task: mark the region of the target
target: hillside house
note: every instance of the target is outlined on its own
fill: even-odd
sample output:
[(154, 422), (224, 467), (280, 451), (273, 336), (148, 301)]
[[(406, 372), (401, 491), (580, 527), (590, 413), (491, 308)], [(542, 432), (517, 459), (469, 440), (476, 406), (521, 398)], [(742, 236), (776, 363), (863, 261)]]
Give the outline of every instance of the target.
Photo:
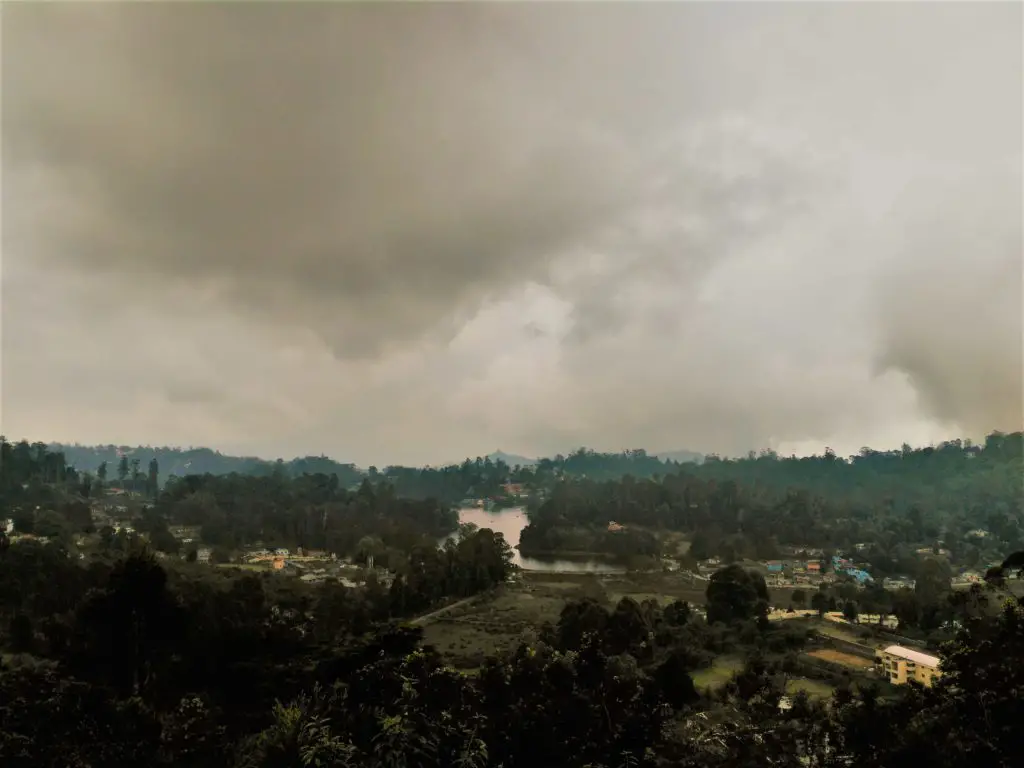
[(973, 584), (979, 584), (983, 582), (983, 578), (980, 573), (973, 571), (966, 571), (951, 578), (951, 586), (965, 586)]
[(898, 645), (890, 645), (878, 651), (876, 655), (876, 669), (894, 685), (901, 685), (913, 680), (926, 687), (931, 687), (933, 683), (940, 675), (939, 667), (940, 661), (938, 657)]
[(898, 576), (890, 578), (888, 577), (883, 580), (883, 588), (887, 590), (914, 589), (916, 585), (916, 580), (906, 576)]

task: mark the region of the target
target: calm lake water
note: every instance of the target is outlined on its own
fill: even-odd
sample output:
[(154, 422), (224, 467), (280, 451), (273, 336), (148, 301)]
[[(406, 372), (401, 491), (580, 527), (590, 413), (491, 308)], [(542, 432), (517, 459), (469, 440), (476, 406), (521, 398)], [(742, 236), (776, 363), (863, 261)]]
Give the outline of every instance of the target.
[(503, 535), (505, 539), (513, 548), (515, 563), (525, 570), (534, 571), (587, 573), (591, 572), (622, 573), (625, 569), (609, 561), (603, 561), (599, 559), (575, 560), (522, 557), (516, 547), (519, 543), (521, 530), (529, 523), (525, 509), (513, 508), (491, 512), (478, 508), (463, 508), (459, 510), (459, 523), (471, 523), (480, 528), (488, 528)]

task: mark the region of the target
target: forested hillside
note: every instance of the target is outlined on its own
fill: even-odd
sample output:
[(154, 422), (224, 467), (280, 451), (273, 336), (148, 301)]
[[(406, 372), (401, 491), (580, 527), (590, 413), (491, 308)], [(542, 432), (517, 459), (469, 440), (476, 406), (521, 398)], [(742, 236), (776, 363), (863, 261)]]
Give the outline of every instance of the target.
[[(421, 499), (434, 498), (450, 505), (469, 497), (478, 498), (506, 496), (504, 485), (509, 482), (528, 485), (532, 489), (548, 488), (561, 477), (617, 478), (627, 474), (637, 477), (650, 477), (672, 470), (678, 462), (651, 456), (642, 450), (602, 453), (582, 448), (569, 454), (517, 463), (522, 457), (498, 453), (441, 467), (410, 467), (398, 466), (358, 468), (353, 464), (340, 463), (323, 456), (271, 461), (254, 457), (228, 456), (207, 448), (178, 448), (139, 446), (90, 446), (36, 443), (31, 446), (32, 451), (46, 450), (63, 456), (66, 462), (80, 474), (95, 475), (101, 472), (113, 478), (116, 466), (138, 462), (145, 467), (156, 460), (157, 482), (162, 486), (171, 476), (240, 474), (266, 477), (276, 473), (295, 478), (308, 474), (336, 475), (342, 487), (354, 487), (365, 477), (375, 484), (384, 479), (402, 496)], [(28, 443), (19, 443), (22, 451), (28, 449)]]
[(981, 447), (958, 441), (932, 447), (885, 452), (866, 451), (847, 460), (830, 453), (810, 458), (782, 458), (769, 454), (737, 460), (708, 459), (700, 465), (686, 465), (654, 481), (629, 477), (601, 482), (588, 478), (557, 483), (548, 499), (530, 510), (530, 525), (523, 531), (520, 546), (525, 551), (618, 551), (625, 547), (638, 554), (656, 554), (656, 540), (640, 533), (608, 531), (608, 522), (683, 533), (692, 540), (691, 552), (697, 559), (713, 556), (763, 558), (778, 557), (780, 544), (851, 551), (859, 544), (868, 544), (865, 557), (886, 572), (895, 572), (915, 547), (945, 543), (966, 549), (965, 534), (972, 529), (985, 529), (989, 546), (1004, 552), (1024, 548), (1024, 512), (1021, 505), (1024, 462), (1022, 433), (993, 433)]
[[(941, 675), (932, 688), (890, 685), (862, 665), (854, 670), (816, 660), (828, 641), (808, 623), (770, 620), (765, 579), (737, 564), (712, 575), (701, 612), (682, 600), (610, 598), (595, 578), (569, 590), (555, 619), (525, 627), (509, 651), (490, 651), (469, 674), (445, 665), (441, 648), (427, 641), (422, 624), (446, 608), (479, 603), (493, 625), (502, 596), (519, 594), (524, 604), (539, 601), (534, 587), (517, 579), (510, 549), (498, 533), (465, 528), (460, 539), (437, 546), (435, 537), (456, 523), (445, 505), (398, 497), (392, 484), (365, 479), (353, 492), (327, 474), (191, 476), (174, 480), (135, 509), (134, 525), (83, 547), (77, 539), (89, 527), (86, 477), (63, 465), (60, 453), (2, 443), (1, 500), (20, 526), (65, 526), (53, 536), (0, 536), (0, 760), (3, 766), (191, 766), (195, 768), (434, 767), (666, 768), (764, 766), (839, 768), (914, 765), (958, 768), (1017, 765), (1024, 743), (1019, 725), (1024, 653), (1024, 607), (1003, 586), (1024, 560), (1020, 552), (971, 590), (931, 592), (929, 625), (951, 640), (941, 647)], [(699, 475), (691, 468), (657, 480), (560, 480), (534, 521), (588, 525), (610, 512), (632, 524), (666, 525), (758, 542), (781, 524), (787, 536), (835, 537), (847, 528), (836, 498), (797, 504), (812, 493), (783, 483), (747, 486)], [(174, 524), (189, 524), (225, 547), (256, 537), (332, 547), (386, 563), (386, 581), (372, 575), (359, 587), (333, 578), (313, 584), (282, 573), (210, 566), (154, 553)], [(940, 513), (955, 522), (981, 498), (1008, 500), (1007, 469), (1019, 465), (1019, 435), (993, 439), (960, 466), (959, 504), (937, 509), (917, 506), (923, 526)], [(879, 536), (900, 536), (902, 516), (878, 513)], [(907, 460), (918, 478), (928, 478), (929, 456)], [(879, 599), (853, 590), (846, 606)], [(902, 613), (899, 627), (916, 628), (919, 616)]]
[(95, 474), (103, 464), (111, 471), (126, 455), (130, 461), (136, 459), (146, 464), (155, 458), (159, 467), (159, 481), (161, 485), (171, 476), (212, 474), (217, 475), (236, 473), (266, 476), (277, 470), (291, 476), (299, 476), (306, 473), (336, 474), (343, 485), (348, 486), (359, 482), (363, 475), (353, 464), (340, 463), (323, 456), (315, 456), (273, 461), (252, 457), (229, 456), (207, 448), (184, 448), (137, 446), (88, 446), (53, 443), (46, 447), (51, 451), (63, 454), (67, 462), (81, 472)]
[(355, 492), (340, 486), (333, 477), (321, 474), (290, 478), (280, 475), (261, 477), (234, 474), (194, 476), (174, 480), (163, 490), (156, 504), (142, 515), (142, 530), (156, 531), (169, 525), (195, 526), (204, 544), (234, 550), (260, 542), (265, 546), (325, 550), (341, 556), (356, 555), (370, 536), (380, 565), (386, 565), (394, 559), (394, 552), (407, 552), (424, 538), (430, 545), (458, 529), (458, 513), (433, 499), (413, 499), (397, 496), (393, 487), (382, 481), (375, 486), (366, 478)]

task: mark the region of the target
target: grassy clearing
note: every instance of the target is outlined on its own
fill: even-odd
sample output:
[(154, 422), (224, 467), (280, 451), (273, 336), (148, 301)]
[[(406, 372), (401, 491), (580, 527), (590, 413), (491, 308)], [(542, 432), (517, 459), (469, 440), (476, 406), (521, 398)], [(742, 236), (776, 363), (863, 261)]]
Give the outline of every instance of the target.
[[(598, 576), (593, 574), (566, 573), (524, 572), (523, 583), (550, 591), (570, 592), (578, 587), (599, 585), (613, 602), (625, 597), (630, 597), (638, 601), (654, 599), (663, 604), (678, 600), (684, 600), (694, 605), (705, 605), (707, 582), (696, 580), (680, 573), (649, 572)], [(787, 607), (791, 604), (792, 588), (770, 588), (769, 595), (771, 605)]]
[(522, 571), (522, 583), (533, 586), (553, 588), (567, 588), (597, 581), (599, 577), (594, 574), (580, 572), (572, 573), (559, 573), (540, 571)]
[(695, 671), (691, 676), (698, 691), (708, 687), (717, 688), (723, 685), (738, 671), (743, 667), (743, 660), (737, 657), (723, 656), (715, 658), (711, 667)]
[(232, 568), (252, 572), (270, 572), (271, 568), (262, 564), (246, 564), (222, 563), (217, 565), (217, 567), (224, 568)]
[(694, 604), (704, 604), (707, 583), (701, 582), (693, 582), (688, 578), (678, 573), (638, 573), (624, 576), (611, 577), (604, 579), (604, 585), (610, 595), (615, 595), (616, 599), (627, 596), (639, 601), (646, 599), (654, 599), (664, 603), (680, 600), (684, 600)]
[(835, 689), (832, 685), (822, 681), (806, 678), (795, 678), (788, 681), (786, 687), (786, 693), (792, 695), (800, 691), (804, 691), (810, 698), (814, 699), (825, 700), (830, 699)]
[(519, 583), (506, 585), (495, 593), (491, 598), (456, 607), (440, 615), (426, 618), (422, 623), (425, 643), (435, 646), (451, 665), (459, 669), (477, 668), (483, 656), (513, 648), (525, 639), (532, 637), (545, 622), (557, 623), (560, 614), (567, 601), (587, 596), (613, 604), (626, 595), (638, 601), (654, 599), (665, 605), (676, 599), (687, 599), (694, 603), (703, 602), (704, 588), (695, 589), (671, 574), (638, 574), (636, 578), (599, 576), (592, 574), (563, 574), (527, 572)]
[(814, 622), (814, 627), (820, 634), (855, 643), (863, 645), (874, 645), (871, 639), (863, 637), (851, 629), (830, 621), (824, 620)]
[(804, 586), (782, 587), (769, 587), (769, 602), (774, 606), (785, 609), (791, 606), (793, 593), (799, 590), (803, 592), (808, 600), (813, 593), (814, 589), (805, 585)]
[(505, 633), (461, 623), (446, 621), (440, 621), (424, 627), (423, 645), (433, 645), (449, 665), (463, 671), (478, 669), (483, 660), (488, 656), (514, 649), (523, 640), (522, 633)]
[(818, 649), (807, 653), (808, 656), (835, 663), (854, 670), (863, 671), (873, 668), (873, 662), (865, 658), (832, 649)]
[(575, 594), (573, 590), (524, 583), (520, 585), (509, 585), (500, 590), (490, 599), (459, 606), (423, 623), (424, 644), (433, 645), (451, 666), (464, 671), (478, 668), (484, 657), (515, 649), (521, 642), (529, 641), (544, 622), (556, 622), (567, 599)]
[[(577, 580), (571, 580), (559, 581), (551, 579), (546, 579), (532, 578), (526, 577), (523, 582), (533, 588), (562, 594), (578, 590), (585, 584), (591, 583), (596, 584), (600, 584), (600, 580), (593, 576), (583, 581)], [(543, 574), (546, 576), (557, 576), (557, 574)]]
[(676, 557), (686, 555), (690, 548), (691, 543), (683, 534), (676, 532), (660, 532), (659, 537), (663, 553), (669, 557)]
[(669, 604), (678, 598), (671, 595), (667, 595), (648, 592), (608, 592), (608, 599), (613, 604), (617, 604), (623, 597), (628, 597), (638, 602), (642, 602), (646, 600), (653, 600), (664, 606)]

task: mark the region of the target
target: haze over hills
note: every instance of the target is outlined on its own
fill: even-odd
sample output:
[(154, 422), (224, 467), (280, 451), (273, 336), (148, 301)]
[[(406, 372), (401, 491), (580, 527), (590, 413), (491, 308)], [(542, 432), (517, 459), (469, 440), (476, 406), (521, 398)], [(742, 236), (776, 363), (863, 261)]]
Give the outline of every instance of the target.
[(105, 461), (110, 476), (114, 475), (118, 463), (124, 455), (131, 461), (137, 458), (144, 468), (154, 457), (159, 465), (159, 479), (162, 484), (171, 475), (207, 474), (220, 475), (235, 473), (255, 475), (269, 474), (281, 466), (290, 477), (308, 473), (338, 474), (340, 482), (347, 484), (358, 481), (364, 473), (352, 464), (341, 463), (324, 456), (311, 456), (272, 460), (251, 456), (231, 456), (209, 448), (99, 445), (95, 446), (73, 444), (49, 443), (49, 450), (63, 452), (69, 465), (83, 472), (94, 473)]
[[(649, 454), (656, 458), (666, 461), (671, 461), (683, 463), (701, 462), (704, 457), (702, 453), (686, 450), (676, 450), (674, 451), (656, 452)], [(534, 466), (541, 460), (498, 450), (486, 456), (493, 461), (501, 460), (510, 466)]]
[(535, 458), (531, 458), (515, 454), (511, 454), (498, 450), (486, 455), (492, 461), (502, 461), (511, 466), (533, 466), (537, 464), (539, 460)]
[(665, 461), (672, 461), (682, 463), (698, 463), (704, 460), (704, 454), (687, 450), (673, 450), (675, 451), (658, 452), (651, 454), (655, 457)]
[[(280, 466), (291, 476), (309, 473), (337, 474), (345, 484), (355, 482), (366, 474), (368, 468), (322, 456), (268, 459), (254, 456), (238, 456), (203, 447), (187, 447), (65, 444), (53, 442), (48, 444), (50, 450), (63, 452), (68, 464), (84, 472), (94, 473), (104, 461), (112, 475), (122, 456), (127, 456), (129, 460), (137, 459), (144, 465), (155, 457), (159, 465), (159, 475), (161, 483), (172, 475), (182, 476), (190, 474), (229, 474), (233, 472), (256, 475), (268, 474)], [(533, 467), (541, 460), (497, 450), (484, 457), (493, 462), (502, 461), (510, 467)], [(691, 451), (677, 451), (650, 455), (663, 461), (693, 462), (702, 460), (702, 455)], [(464, 459), (443, 466), (461, 465)]]

